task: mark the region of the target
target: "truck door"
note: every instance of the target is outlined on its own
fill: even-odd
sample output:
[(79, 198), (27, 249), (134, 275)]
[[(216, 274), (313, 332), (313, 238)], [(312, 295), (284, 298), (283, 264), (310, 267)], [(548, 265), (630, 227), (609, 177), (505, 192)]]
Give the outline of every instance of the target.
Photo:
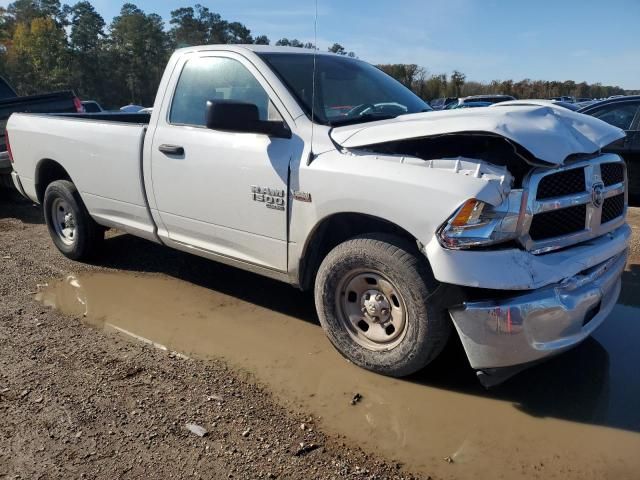
[(254, 66), (241, 56), (230, 52), (204, 52), (195, 56), (189, 56), (176, 66), (173, 99), (165, 101), (152, 142), (151, 161), (153, 195), (161, 223), (159, 234), (167, 243), (180, 248), (188, 247), (278, 271), (287, 271), (287, 245), (288, 173), (292, 147), (290, 139), (272, 138), (264, 134), (242, 133), (211, 130), (205, 127), (206, 101), (220, 99), (241, 101), (257, 104), (261, 120), (282, 120), (272, 90)]

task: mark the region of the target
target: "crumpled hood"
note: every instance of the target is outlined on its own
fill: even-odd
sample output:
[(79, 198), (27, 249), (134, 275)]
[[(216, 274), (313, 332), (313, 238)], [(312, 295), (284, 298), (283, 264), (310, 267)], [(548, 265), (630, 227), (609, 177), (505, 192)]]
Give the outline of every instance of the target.
[(393, 119), (334, 128), (331, 132), (332, 139), (343, 148), (354, 148), (400, 140), (458, 133), (481, 132), (500, 135), (522, 146), (538, 159), (556, 165), (561, 165), (570, 154), (592, 154), (615, 141), (625, 137), (625, 132), (591, 116), (577, 113), (561, 107), (543, 106), (496, 106), (492, 107), (430, 112), (403, 115)]

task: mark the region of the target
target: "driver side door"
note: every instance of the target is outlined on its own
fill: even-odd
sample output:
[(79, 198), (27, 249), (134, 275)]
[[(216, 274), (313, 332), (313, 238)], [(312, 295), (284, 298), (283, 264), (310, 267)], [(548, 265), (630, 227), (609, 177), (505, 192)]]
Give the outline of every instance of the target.
[[(194, 249), (222, 261), (226, 258), (282, 272), (287, 269), (287, 222), (288, 168), (292, 150), (290, 139), (274, 138), (262, 134), (222, 131), (206, 128), (206, 101), (211, 100), (237, 100), (257, 105), (261, 120), (282, 119), (269, 86), (254, 67), (241, 56), (230, 52), (206, 52), (185, 59), (175, 72), (173, 99), (159, 119), (151, 148), (153, 193), (161, 225), (158, 232), (164, 242), (180, 249)], [(265, 192), (278, 204), (274, 207), (267, 202)]]

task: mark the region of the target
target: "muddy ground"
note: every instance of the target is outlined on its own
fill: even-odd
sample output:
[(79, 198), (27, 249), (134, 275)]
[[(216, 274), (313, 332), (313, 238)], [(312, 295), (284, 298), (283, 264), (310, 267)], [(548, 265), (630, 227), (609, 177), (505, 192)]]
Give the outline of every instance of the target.
[[(441, 363), (424, 375), (403, 382), (374, 376), (348, 365), (327, 345), (316, 322), (311, 298), (284, 285), (129, 237), (114, 235), (106, 242), (104, 255), (96, 265), (81, 265), (65, 259), (53, 248), (38, 208), (13, 196), (0, 199), (0, 478), (289, 478), (293, 479), (356, 478), (467, 478), (492, 472), (491, 478), (635, 478), (640, 447), (640, 417), (636, 414), (639, 398), (637, 365), (629, 369), (628, 344), (618, 353), (607, 333), (555, 361), (524, 374), (502, 390), (483, 392), (461, 362), (452, 374)], [(635, 242), (623, 293), (627, 305), (637, 305), (640, 282), (640, 213), (631, 211)], [(265, 332), (249, 328), (256, 316), (273, 322)], [(228, 330), (223, 317), (238, 311), (239, 323)], [(635, 318), (636, 308), (621, 305), (620, 318)], [(204, 438), (187, 430), (187, 423), (206, 428)], [(48, 301), (67, 312), (66, 316), (42, 304)], [(106, 290), (112, 293), (107, 299), (90, 297)], [(354, 394), (362, 392), (362, 400), (351, 406)], [(454, 344), (448, 356), (460, 357)], [(121, 333), (134, 332), (138, 342)], [(235, 338), (232, 332), (245, 332), (245, 337)], [(250, 346), (248, 353), (238, 347), (244, 343)]]

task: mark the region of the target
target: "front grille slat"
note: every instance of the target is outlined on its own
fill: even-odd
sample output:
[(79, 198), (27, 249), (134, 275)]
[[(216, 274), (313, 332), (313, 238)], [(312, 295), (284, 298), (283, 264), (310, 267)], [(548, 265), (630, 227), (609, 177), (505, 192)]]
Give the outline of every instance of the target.
[(622, 163), (606, 163), (601, 165), (601, 174), (602, 180), (605, 186), (609, 186), (620, 183), (624, 182), (624, 167)]
[(606, 223), (615, 219), (623, 215), (625, 202), (624, 197), (624, 193), (619, 195), (615, 196), (605, 199), (602, 208), (602, 216), (601, 223)]
[(538, 241), (579, 232), (585, 229), (586, 205), (580, 205), (572, 207), (543, 213), (534, 216), (530, 230), (530, 235), (533, 240)]
[[(617, 228), (622, 224), (626, 210), (625, 194), (620, 185), (626, 190), (625, 167), (623, 162), (604, 156), (571, 165), (565, 169), (541, 170), (533, 172), (528, 183), (531, 189), (528, 206), (531, 213), (529, 231), (524, 244), (528, 250), (535, 254), (543, 253), (566, 247), (600, 236)], [(616, 195), (602, 200), (602, 195), (607, 196), (611, 190), (616, 190)]]
[(541, 180), (538, 186), (537, 195), (537, 200), (541, 200), (585, 192), (586, 188), (585, 174), (583, 168), (576, 168), (548, 175)]

